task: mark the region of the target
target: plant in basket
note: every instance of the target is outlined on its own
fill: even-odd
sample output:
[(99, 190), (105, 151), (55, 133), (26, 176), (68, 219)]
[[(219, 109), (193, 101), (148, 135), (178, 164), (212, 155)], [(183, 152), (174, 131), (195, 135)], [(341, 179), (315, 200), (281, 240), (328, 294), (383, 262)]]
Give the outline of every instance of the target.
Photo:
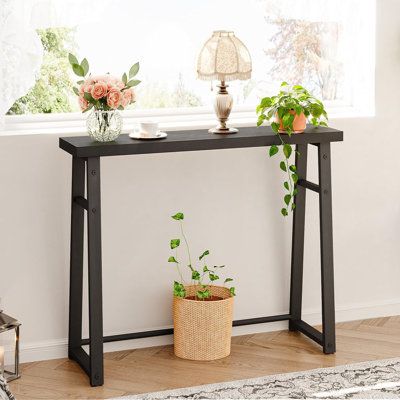
[(130, 69), (128, 74), (124, 73), (120, 79), (109, 74), (94, 76), (89, 73), (89, 63), (85, 57), (80, 64), (78, 60), (73, 54), (69, 54), (69, 61), (74, 72), (81, 79), (77, 82), (77, 86), (73, 88), (74, 92), (79, 97), (79, 104), (83, 113), (92, 110), (87, 119), (87, 128), (89, 136), (97, 141), (104, 142), (115, 140), (121, 132), (122, 128), (122, 117), (117, 110), (123, 110), (130, 104), (135, 103), (135, 93), (133, 87), (139, 84), (140, 80), (133, 79), (137, 74), (139, 70), (139, 63), (135, 63)]
[[(282, 148), (284, 157), (280, 164), (280, 169), (287, 174), (287, 180), (285, 180), (283, 185), (285, 190), (284, 201), (285, 206), (281, 210), (282, 216), (287, 216), (290, 210), (294, 210), (295, 206), (295, 197), (297, 193), (297, 185), (298, 177), (296, 169), (296, 165), (290, 163), (290, 158), (292, 154), (292, 149), (291, 145), (287, 144), (281, 134), (286, 134), (290, 137), (292, 134), (303, 133), (306, 128), (306, 124), (307, 120), (316, 127), (321, 126), (327, 126), (328, 116), (322, 102), (311, 94), (303, 87), (299, 85), (289, 86), (287, 82), (282, 82), (280, 90), (277, 95), (263, 98), (256, 109), (258, 116), (257, 126), (261, 125), (266, 121), (271, 121), (271, 127), (278, 137)], [(270, 158), (279, 152), (279, 147), (275, 145), (270, 147), (269, 153)]]
[[(167, 261), (175, 265), (180, 279), (174, 282), (173, 290), (174, 348), (175, 355), (182, 358), (194, 360), (212, 360), (227, 357), (230, 353), (232, 324), (233, 314), (233, 298), (235, 294), (235, 288), (226, 286), (231, 282), (232, 278), (225, 278), (222, 285), (217, 285), (224, 265), (210, 266), (207, 261), (210, 252), (206, 249), (197, 259), (193, 260), (183, 226), (184, 214), (180, 212), (171, 217), (179, 223), (179, 230), (181, 238), (170, 239), (170, 247), (175, 253)], [(183, 263), (179, 255), (179, 251), (182, 241), (185, 245), (188, 261), (185, 271), (189, 273), (189, 280), (185, 279), (181, 266)]]

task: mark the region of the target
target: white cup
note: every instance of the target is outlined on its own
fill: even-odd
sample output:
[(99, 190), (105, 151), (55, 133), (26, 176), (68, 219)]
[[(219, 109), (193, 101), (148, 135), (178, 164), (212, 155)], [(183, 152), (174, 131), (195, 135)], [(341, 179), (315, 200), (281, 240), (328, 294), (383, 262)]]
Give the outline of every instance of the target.
[(159, 131), (157, 122), (147, 121), (146, 122), (142, 122), (139, 124), (139, 128), (137, 130), (141, 136), (146, 137), (153, 137), (157, 136), (158, 131)]

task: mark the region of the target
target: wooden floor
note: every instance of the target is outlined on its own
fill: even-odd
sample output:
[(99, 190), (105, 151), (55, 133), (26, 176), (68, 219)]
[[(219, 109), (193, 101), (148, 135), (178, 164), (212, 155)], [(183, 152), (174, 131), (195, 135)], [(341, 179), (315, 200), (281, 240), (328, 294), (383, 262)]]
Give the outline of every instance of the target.
[(75, 363), (67, 359), (36, 362), (23, 365), (21, 378), (10, 385), (13, 392), (18, 400), (49, 399), (103, 399), (137, 393), (149, 392), (216, 382), (235, 380), (272, 374), (290, 372), (400, 356), (400, 315), (395, 317), (381, 318), (337, 324), (337, 353), (333, 355), (324, 355), (319, 346), (301, 334), (284, 331), (233, 337), (232, 354), (227, 358), (211, 362), (195, 362), (179, 359), (174, 356), (172, 346), (164, 346), (110, 353), (105, 354), (105, 383), (103, 387), (91, 388), (85, 375)]

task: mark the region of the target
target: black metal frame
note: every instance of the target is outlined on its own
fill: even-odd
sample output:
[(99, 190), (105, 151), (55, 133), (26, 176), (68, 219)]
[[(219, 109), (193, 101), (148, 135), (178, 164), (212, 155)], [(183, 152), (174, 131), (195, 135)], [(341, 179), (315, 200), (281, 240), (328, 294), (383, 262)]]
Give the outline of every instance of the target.
[[(322, 346), (325, 354), (335, 353), (335, 326), (332, 221), (331, 169), (330, 141), (309, 142), (305, 133), (300, 142), (296, 143), (296, 163), (299, 179), (293, 221), (291, 270), (290, 301), (290, 309), (288, 314), (233, 321), (233, 326), (237, 326), (289, 320), (289, 330), (301, 332)], [(100, 156), (83, 157), (75, 155), (70, 142), (60, 138), (60, 146), (73, 154), (72, 167), (72, 201), (71, 224), (70, 281), (69, 334), (68, 352), (69, 358), (75, 360), (88, 375), (92, 386), (101, 386), (104, 381), (103, 354), (103, 343), (172, 334), (174, 329), (164, 329), (107, 336), (103, 337), (102, 284), (101, 239), (100, 166)], [(302, 298), (306, 189), (319, 193), (321, 256), (322, 328), (320, 332), (302, 320)], [(88, 236), (89, 338), (82, 339), (83, 252), (84, 240), (84, 213), (85, 209), (87, 213)], [(307, 181), (307, 160), (308, 144), (314, 144), (318, 149), (319, 184)], [(121, 153), (100, 146), (100, 155), (116, 155)], [(89, 345), (89, 355), (82, 349), (82, 345)], [(337, 140), (342, 140), (342, 132), (331, 130), (338, 134)], [(257, 136), (257, 145), (264, 145)], [(268, 145), (273, 142), (268, 133)], [(212, 144), (213, 148), (220, 148), (219, 145)], [(245, 145), (231, 147), (251, 147)], [(85, 198), (85, 180), (87, 191)], [(152, 152), (163, 152), (157, 149)], [(176, 151), (191, 151), (186, 149)]]

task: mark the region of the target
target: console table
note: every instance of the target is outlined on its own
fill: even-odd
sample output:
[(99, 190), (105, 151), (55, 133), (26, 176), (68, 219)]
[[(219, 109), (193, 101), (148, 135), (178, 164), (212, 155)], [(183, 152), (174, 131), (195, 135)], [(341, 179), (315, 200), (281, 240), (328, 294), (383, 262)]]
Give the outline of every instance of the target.
[[(87, 136), (60, 138), (59, 147), (72, 155), (71, 239), (70, 246), (69, 340), (68, 345), (68, 356), (79, 364), (88, 375), (92, 386), (101, 386), (104, 380), (103, 361), (103, 343), (108, 342), (155, 336), (172, 334), (174, 329), (164, 329), (109, 336), (103, 336), (101, 217), (100, 170), (100, 157), (158, 153), (192, 151), (271, 146), (280, 144), (279, 138), (273, 133), (270, 127), (247, 127), (232, 135), (220, 135), (210, 134), (205, 130), (192, 130), (168, 132), (168, 137), (162, 140), (150, 141), (133, 140), (126, 135), (122, 135), (113, 142), (104, 143), (94, 142)], [(309, 126), (303, 134), (293, 134), (290, 138), (286, 136), (286, 142), (296, 146), (296, 162), (298, 177), (298, 193), (295, 200), (296, 206), (293, 217), (290, 295), (290, 308), (287, 314), (237, 320), (233, 321), (234, 326), (289, 320), (289, 330), (301, 332), (322, 346), (325, 354), (335, 353), (335, 329), (334, 284), (332, 228), (331, 165), (331, 142), (343, 141), (343, 131), (323, 127), (315, 128)], [(322, 303), (322, 333), (302, 320), (302, 292), (306, 189), (319, 193)], [(89, 338), (82, 338), (83, 252), (84, 248), (84, 219), (86, 209), (88, 236)], [(319, 183), (313, 183), (306, 179), (308, 145), (316, 145), (318, 152)], [(82, 345), (89, 345), (89, 355), (82, 349)]]

